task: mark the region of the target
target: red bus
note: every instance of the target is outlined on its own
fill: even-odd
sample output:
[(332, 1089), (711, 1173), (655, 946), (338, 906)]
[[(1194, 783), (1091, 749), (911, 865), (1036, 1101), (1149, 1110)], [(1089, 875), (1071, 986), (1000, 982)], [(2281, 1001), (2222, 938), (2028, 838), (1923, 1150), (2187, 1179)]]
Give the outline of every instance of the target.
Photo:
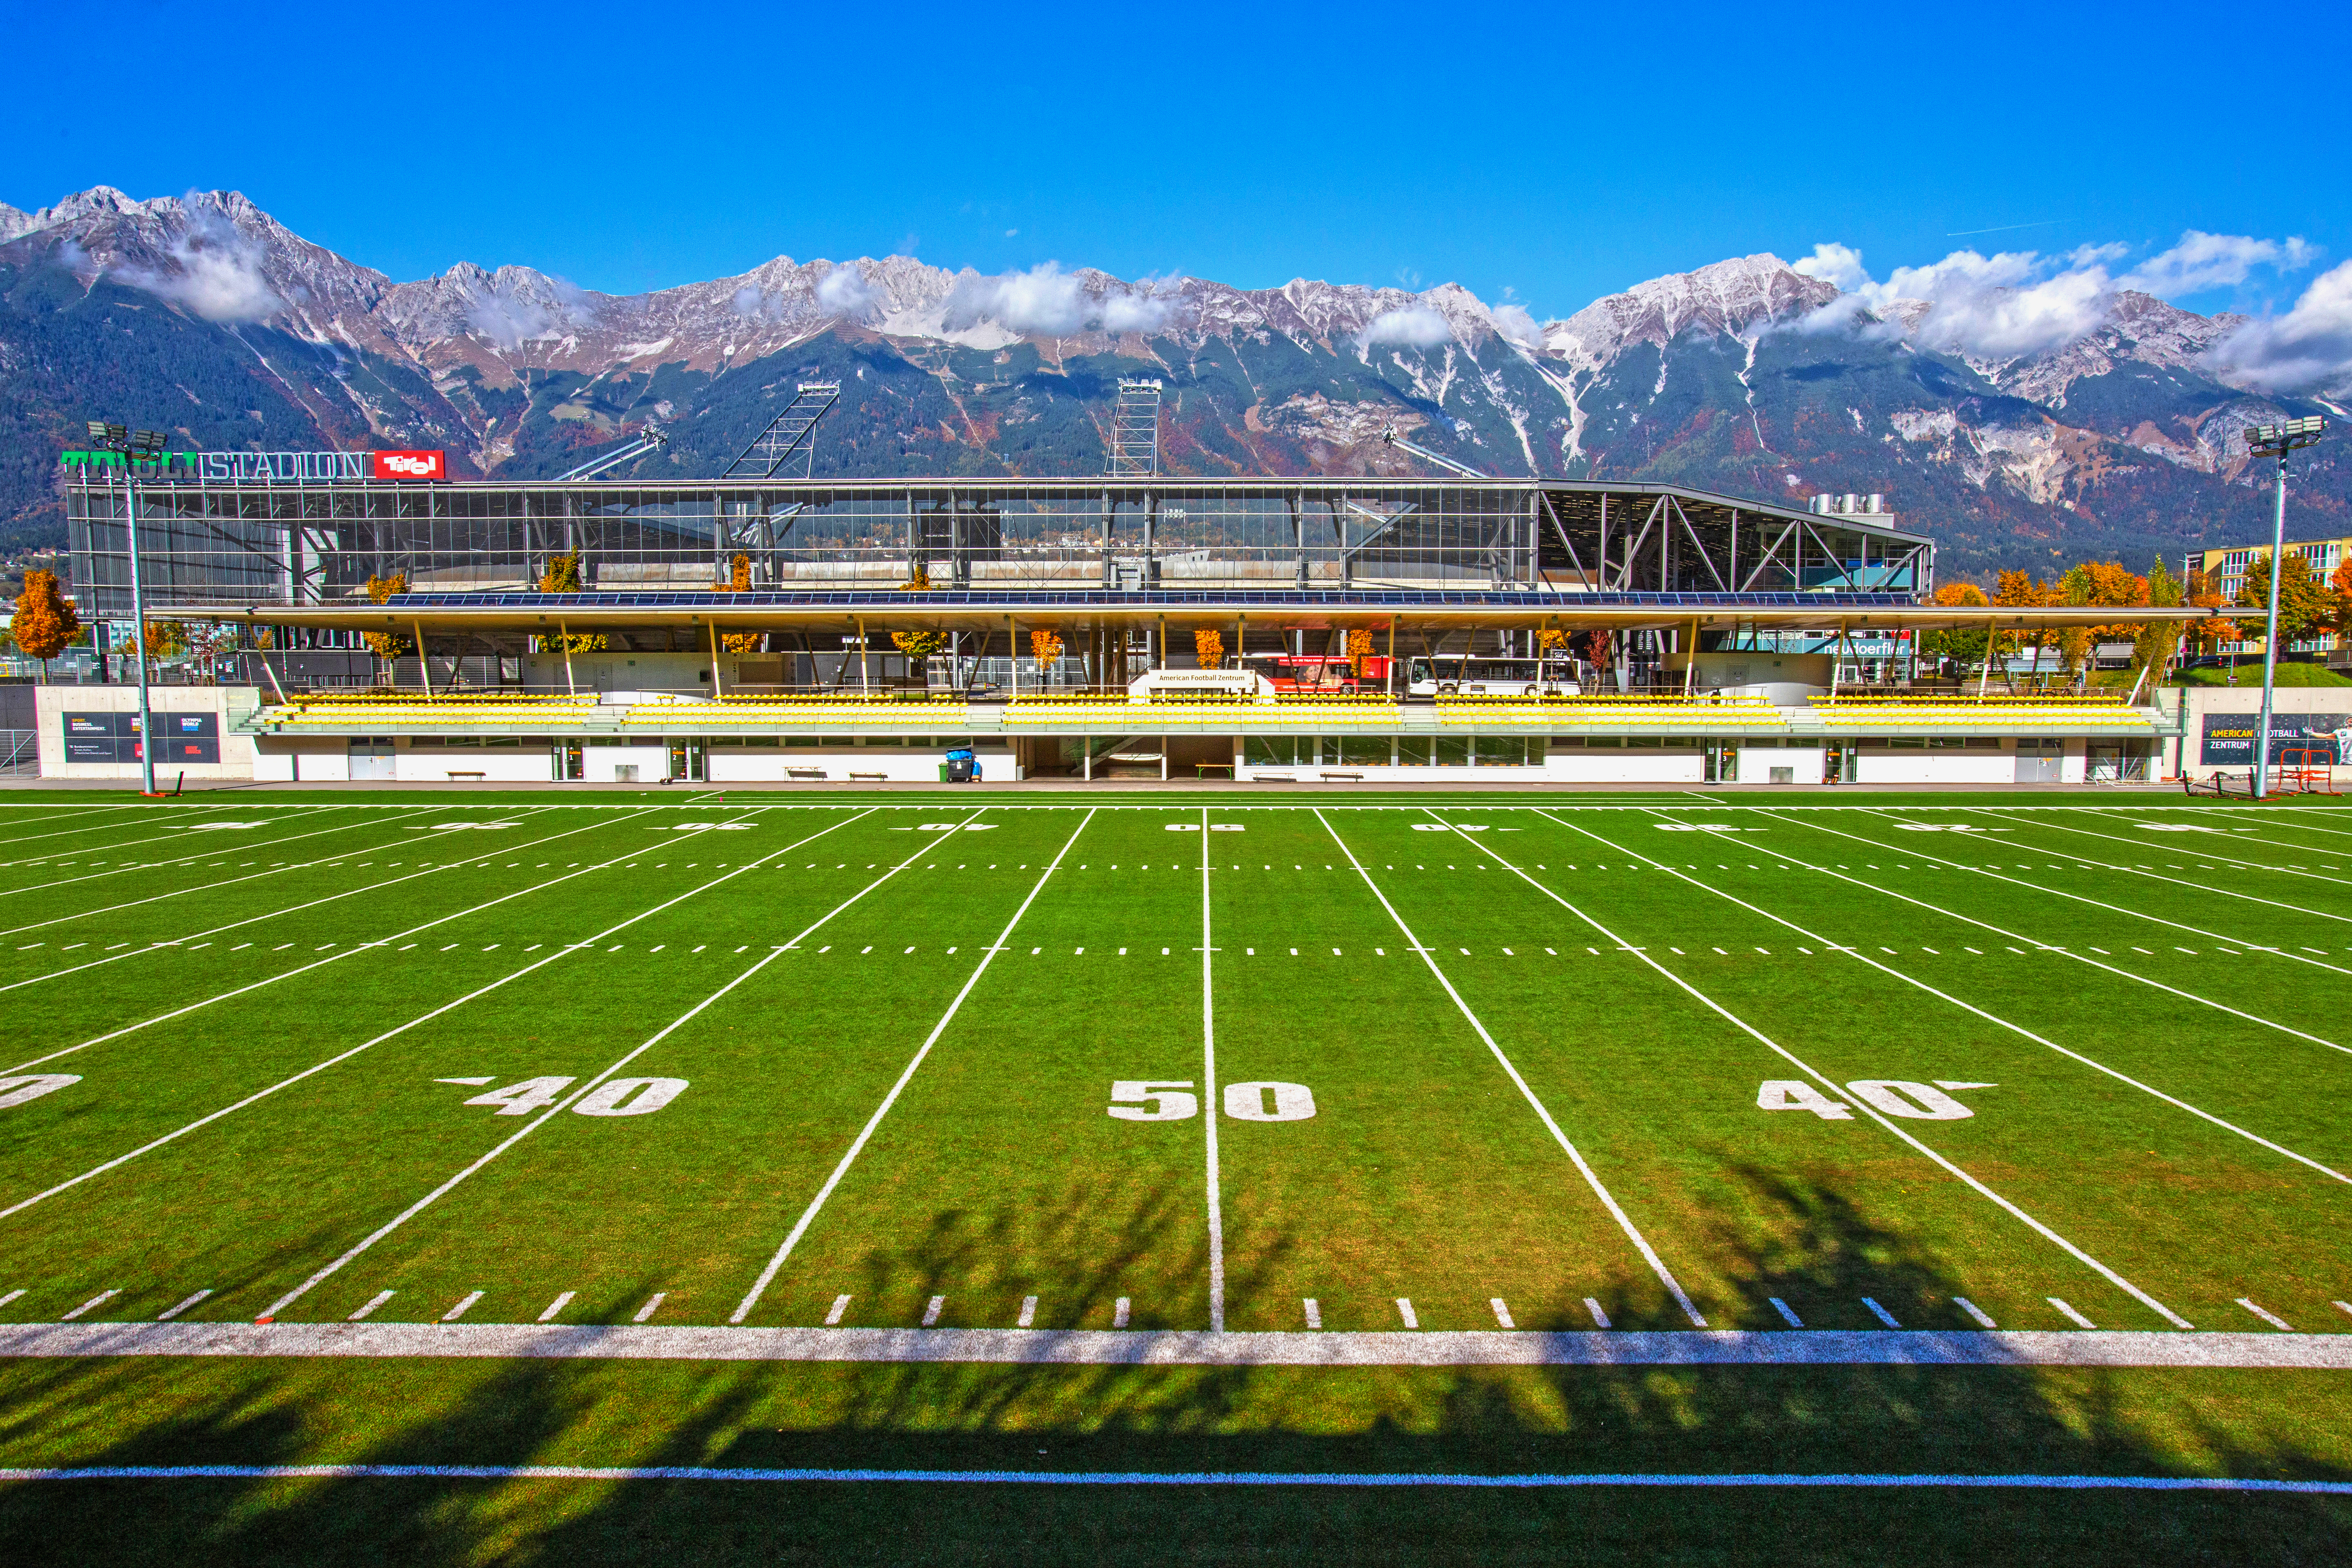
[(1361, 677), (1356, 674), (1353, 661), (1345, 655), (1251, 653), (1241, 661), (1244, 667), (1265, 679), (1278, 693), (1386, 691), (1389, 682), (1391, 660), (1385, 656), (1367, 656), (1362, 661)]

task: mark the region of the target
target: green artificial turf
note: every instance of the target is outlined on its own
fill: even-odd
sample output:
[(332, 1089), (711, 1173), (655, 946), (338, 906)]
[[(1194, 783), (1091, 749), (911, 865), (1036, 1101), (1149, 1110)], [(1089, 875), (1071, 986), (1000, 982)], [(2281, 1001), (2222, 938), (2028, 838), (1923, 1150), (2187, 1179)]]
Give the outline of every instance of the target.
[[(1, 1321), (135, 1321), (182, 1304), (186, 1321), (465, 1321), (916, 1327), (1202, 1329), (1325, 1331), (1568, 1328), (1903, 1328), (2139, 1329), (2352, 1331), (2344, 982), (2352, 966), (2352, 813), (2318, 800), (2257, 808), (2165, 796), (985, 795), (918, 796), (205, 797), (158, 805), (67, 795), (11, 796), (0, 824), (0, 1078), (76, 1075), (0, 1118)], [(322, 1462), (1402, 1471), (2075, 1473), (2350, 1477), (2341, 1373), (1975, 1368), (1370, 1370), (96, 1360), (0, 1363), (0, 1465)], [(0, 1541), (60, 1520), (90, 1560), (290, 1560), (365, 1543), (428, 1555), (999, 1556), (1275, 1556), (1346, 1544), (1365, 1558), (1654, 1554), (1689, 1562), (2120, 1553), (2325, 1561), (2345, 1543), (2343, 1499), (2034, 1494), (1530, 1494), (766, 1484), (193, 1480), (26, 1484), (0, 1492)], [(1880, 1081), (1937, 1085), (1973, 1114), (1942, 1121), (1760, 1108), (1768, 1082), (1853, 1108)], [(684, 1083), (647, 1115), (579, 1115), (562, 1100), (603, 1078)], [(1121, 1080), (1193, 1097), (1176, 1121), (1108, 1115)]]

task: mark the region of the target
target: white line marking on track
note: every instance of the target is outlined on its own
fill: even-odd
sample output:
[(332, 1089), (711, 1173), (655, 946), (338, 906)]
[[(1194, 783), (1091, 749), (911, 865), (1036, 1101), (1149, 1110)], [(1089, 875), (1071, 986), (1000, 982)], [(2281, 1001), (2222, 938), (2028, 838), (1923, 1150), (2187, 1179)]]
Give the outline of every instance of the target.
[[(1866, 954), (1854, 952), (1852, 955), (1857, 962), (1864, 963), (1924, 993), (1936, 997), (2030, 1041), (2082, 1064), (2209, 1122), (2340, 1182), (2352, 1185), (2352, 1177), (2245, 1129), (2167, 1093), (2085, 1055), (2069, 1048), (2009, 1020), (2001, 1017), (1948, 993), (1942, 991), (1914, 975), (1887, 966)], [(2315, 1043), (2329, 1046), (2332, 1049), (2344, 1050), (2331, 1043), (2254, 1016), (2220, 1004), (2183, 992), (2179, 992), (2142, 976), (2133, 975), (2127, 971), (2116, 969), (2081, 955), (2069, 953), (2069, 957), (2095, 968), (2107, 971), (2146, 983), (2186, 999), (2198, 1001), (2252, 1022), (2267, 1024), (2271, 1026)], [(1722, 889), (1685, 878), (1693, 885), (1787, 929), (1807, 934), (1805, 929), (1792, 921), (1740, 899)], [(1589, 830), (1554, 817), (1553, 820), (1575, 832), (1598, 838)], [(1906, 902), (1931, 909), (1935, 907), (1885, 889), (1872, 889), (1877, 891), (1885, 892)], [(1950, 911), (1936, 910), (1973, 924), (1985, 925), (1983, 921), (1967, 916), (1955, 914)], [(1534, 882), (1533, 879), (1525, 879), (1541, 889), (1542, 884)], [(1673, 872), (1671, 868), (1661, 868), (1678, 877), (1680, 872)], [(1760, 812), (1759, 815), (1770, 816), (1770, 812)], [(1546, 888), (1547, 894), (1557, 899), (1557, 895), (1549, 895), (1549, 890)], [(1549, 814), (1538, 811), (1538, 815), (1546, 816)], [(1826, 875), (1836, 876), (1834, 872), (1825, 872)], [(1867, 888), (1869, 884), (1856, 884)]]
[(71, 1321), (78, 1320), (95, 1308), (121, 1293), (120, 1289), (110, 1289), (90, 1299), (62, 1316), (61, 1321)]
[(824, 1321), (827, 1327), (837, 1326), (852, 1302), (853, 1297), (848, 1294), (840, 1294), (835, 1299)]
[(1307, 1298), (1303, 1300), (1305, 1323), (1310, 1331), (1319, 1331), (1323, 1328), (1318, 1300), (1311, 1298)]
[(1039, 1298), (1034, 1294), (1024, 1298), (1017, 1320), (1017, 1326), (1025, 1329), (1033, 1327)]
[(1769, 1303), (1783, 1320), (1790, 1329), (1800, 1329), (1803, 1327), (1801, 1321), (1783, 1299), (1773, 1297), (1768, 1299)]
[(575, 1297), (577, 1292), (567, 1290), (558, 1295), (540, 1315), (536, 1321), (543, 1324), (554, 1321)]
[(1116, 1300), (1113, 1317), (1113, 1329), (1125, 1330), (1129, 1326), (1131, 1312), (1131, 1302), (1129, 1298), (1123, 1296)]
[[(1420, 952), (1425, 964), (1573, 1163), (1588, 1185), (1696, 1327), (1706, 1327), (1706, 1321), (1666, 1265), (1570, 1140), (1513, 1063), (1460, 995), (1431, 953), (1417, 938), (1349, 846), (1318, 807), (1315, 816), (1412, 948)], [(1646, 954), (1640, 954), (1643, 963), (1655, 963)]]
[[(1870, 1106), (1858, 1107), (1865, 1117), (2043, 1237), (2182, 1330), (2192, 1326), (2146, 1292)], [(1706, 1007), (1835, 1094), (1843, 1087), (1645, 953), (1640, 956), (1654, 971)], [(1622, 941), (1594, 918), (1519, 868), (1510, 867), (1523, 880), (1612, 941)], [(1539, 809), (1537, 814), (1590, 837), (1599, 837)], [(1865, 955), (1855, 955), (1864, 963), (1875, 963)], [(1784, 927), (1791, 922), (1769, 916)]]
[(1516, 1326), (1504, 1299), (1498, 1298), (1490, 1298), (1490, 1306), (1496, 1319), (1499, 1327), (1506, 1330), (1513, 1330)]
[(1953, 1300), (1955, 1305), (1958, 1307), (1982, 1329), (1989, 1331), (1996, 1328), (1995, 1321), (1968, 1298), (1954, 1296)]
[(196, 1291), (158, 1315), (157, 1321), (171, 1321), (215, 1293), (210, 1288)]
[(2063, 1300), (2053, 1296), (2045, 1298), (2050, 1304), (2079, 1328), (2086, 1330), (2095, 1329), (2096, 1324)]
[(1395, 1298), (1395, 1303), (1403, 1324), (1408, 1329), (1416, 1330), (1420, 1327), (1416, 1314), (1410, 1300), (1405, 1298)]
[(921, 1321), (922, 1327), (929, 1328), (935, 1326), (942, 1311), (945, 1299), (943, 1295), (934, 1295), (928, 1300)]
[(634, 1323), (645, 1323), (651, 1320), (666, 1298), (667, 1292), (656, 1292), (641, 1306), (632, 1319)]
[(1205, 1204), (1209, 1247), (1209, 1300), (1211, 1332), (1223, 1332), (1225, 1327), (1225, 1285), (1218, 1130), (1221, 1103), (1216, 1068), (1213, 969), (1213, 943), (1210, 892), (1209, 815), (1205, 807), (1201, 813), (1202, 851), (1202, 1019), (1205, 1108), (1203, 1111)]
[(2294, 1331), (2291, 1324), (2246, 1298), (2237, 1298), (2235, 1303), (2273, 1328), (2284, 1331)]
[(730, 1317), (730, 1324), (743, 1322), (898, 1100), (1004, 943), (1099, 808), (1090, 807), (977, 965), (811, 1202)]
[(20, 1288), (9, 1291), (5, 1294), (0, 1294), (0, 1306), (5, 1306), (26, 1295), (26, 1291)]
[(1612, 1329), (1612, 1325), (1610, 1318), (1596, 1299), (1588, 1297), (1584, 1299), (1583, 1303), (1597, 1327), (1602, 1330)]
[(569, 1092), (533, 1119), (270, 1305), (257, 1321), (267, 1321), (362, 1255), (382, 1240), (578, 1100), (727, 995), (779, 955), (782, 949), (774, 948), (679, 1016)]
[(1901, 1325), (1887, 1310), (1873, 1298), (1865, 1296), (1862, 1300), (1864, 1305), (1888, 1329), (1899, 1329)]
[(373, 1312), (392, 1300), (396, 1293), (393, 1290), (387, 1289), (380, 1292), (354, 1311), (348, 1315), (347, 1321), (362, 1321), (371, 1317)]
[[(248, 1106), (527, 975), (586, 944), (577, 944), (560, 950), (330, 1058), (42, 1192), (0, 1210), (0, 1219), (102, 1173)], [(168, 1013), (35, 1060), (47, 1061), (110, 1040), (270, 983), (266, 981)], [(749, 864), (626, 919), (599, 935), (599, 939), (677, 905), (752, 868)], [(861, 813), (823, 829), (816, 837), (854, 822), (868, 813)], [(487, 908), (536, 889), (524, 889), (498, 898), (478, 908)], [(445, 916), (444, 921), (479, 910)], [(785, 853), (796, 845), (772, 853)]]
[(477, 1289), (467, 1294), (452, 1306), (441, 1319), (441, 1322), (456, 1322), (486, 1295), (482, 1290)]

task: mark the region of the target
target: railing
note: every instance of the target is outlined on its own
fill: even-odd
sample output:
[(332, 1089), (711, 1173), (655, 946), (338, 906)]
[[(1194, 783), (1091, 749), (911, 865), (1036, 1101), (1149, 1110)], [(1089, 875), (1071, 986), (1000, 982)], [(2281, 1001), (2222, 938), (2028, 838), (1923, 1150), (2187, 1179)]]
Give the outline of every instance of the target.
[(0, 774), (16, 775), (38, 774), (38, 730), (0, 730)]

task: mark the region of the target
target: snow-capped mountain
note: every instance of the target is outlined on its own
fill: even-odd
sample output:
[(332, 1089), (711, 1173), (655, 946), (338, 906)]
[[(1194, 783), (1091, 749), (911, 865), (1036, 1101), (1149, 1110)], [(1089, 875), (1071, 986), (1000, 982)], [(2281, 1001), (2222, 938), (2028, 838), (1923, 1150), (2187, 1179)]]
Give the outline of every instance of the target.
[[(1175, 473), (1418, 472), (1378, 437), (1392, 425), (1490, 472), (1664, 479), (1785, 501), (1822, 490), (1876, 491), (1943, 542), (1947, 571), (2147, 551), (2247, 532), (2261, 512), (2240, 431), (2301, 403), (2226, 384), (2209, 354), (2241, 319), (2197, 316), (2133, 289), (2116, 289), (2092, 328), (2045, 352), (2007, 354), (1934, 342), (1935, 300), (1866, 300), (1767, 254), (1648, 280), (1548, 323), (1450, 283), (1416, 291), (1308, 280), (1252, 291), (1187, 277), (1124, 280), (1093, 269), (955, 273), (908, 258), (769, 262), (742, 275), (626, 297), (585, 290), (527, 267), (459, 265), (435, 278), (402, 283), (299, 238), (236, 192), (141, 201), (100, 186), (32, 214), (0, 205), (0, 425), (18, 437), (0, 458), (0, 517), (22, 543), (57, 532), (53, 451), (94, 414), (170, 426), (203, 447), (445, 446), (472, 471), (527, 478), (555, 473), (656, 419), (672, 428), (671, 447), (635, 468), (647, 480), (715, 473), (808, 378), (840, 379), (845, 390), (819, 442), (819, 473), (1097, 473), (1118, 376), (1150, 374), (1167, 384), (1162, 461)], [(2344, 533), (2347, 474), (2323, 460), (2301, 492)]]

